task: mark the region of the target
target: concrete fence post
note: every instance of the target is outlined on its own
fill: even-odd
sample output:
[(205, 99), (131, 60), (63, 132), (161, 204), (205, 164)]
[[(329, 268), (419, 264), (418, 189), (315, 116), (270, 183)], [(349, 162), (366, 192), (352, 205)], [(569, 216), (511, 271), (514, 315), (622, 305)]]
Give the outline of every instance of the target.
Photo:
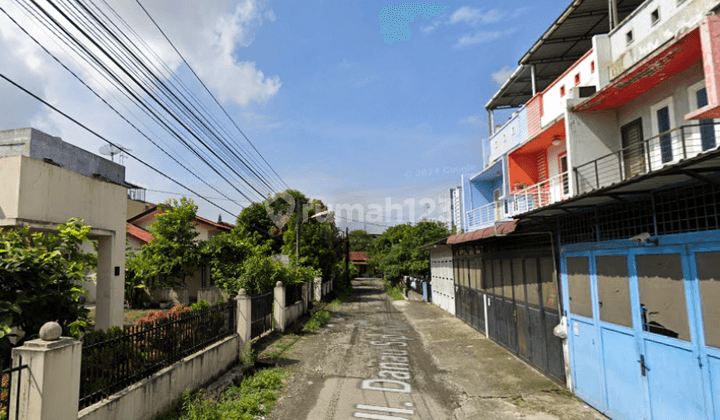
[(46, 323), (43, 329), (50, 324), (55, 324), (57, 333), (50, 336), (44, 336), (41, 329), (41, 339), (32, 340), (27, 342), (21, 347), (12, 350), (13, 363), (17, 366), (20, 356), (24, 365), (28, 365), (28, 369), (23, 369), (19, 386), (11, 397), (16, 398), (15, 392), (19, 392), (19, 410), (17, 419), (13, 409), (9, 416), (12, 420), (78, 420), (78, 404), (80, 393), (80, 375), (82, 342), (66, 337), (60, 337), (60, 326), (55, 323)]
[(251, 299), (246, 290), (244, 289), (240, 289), (236, 298), (237, 307), (236, 314), (237, 321), (236, 326), (240, 341), (240, 346), (239, 351), (242, 351), (246, 343), (248, 343), (251, 339), (252, 318), (251, 313)]
[(318, 302), (322, 300), (322, 278), (318, 277), (315, 277), (313, 281), (314, 300)]
[(309, 300), (309, 284), (305, 283), (303, 284), (302, 285), (302, 290), (301, 294), (302, 300), (302, 308), (303, 306), (302, 312), (303, 314), (307, 313)]
[(285, 307), (286, 295), (285, 297), (286, 290), (283, 286), (282, 282), (278, 281), (274, 290), (274, 309), (273, 314), (274, 318), (275, 330), (281, 333), (283, 333), (285, 329)]

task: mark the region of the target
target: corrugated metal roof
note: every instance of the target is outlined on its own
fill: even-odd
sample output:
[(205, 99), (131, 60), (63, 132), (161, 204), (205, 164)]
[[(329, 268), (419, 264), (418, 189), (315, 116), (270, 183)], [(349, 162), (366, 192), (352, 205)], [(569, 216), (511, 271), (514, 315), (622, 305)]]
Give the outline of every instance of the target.
[(463, 234), (450, 236), (447, 240), (447, 244), (455, 244), (472, 241), (494, 236), (500, 236), (512, 233), (516, 228), (519, 220), (513, 220), (499, 225), (477, 230)]
[[(592, 39), (594, 35), (604, 34), (610, 31), (608, 16), (608, 0), (575, 0), (567, 8), (534, 44), (519, 61), (520, 66), (513, 75), (500, 89), (486, 105), (487, 109), (518, 107), (527, 102), (532, 96), (532, 87), (530, 65), (535, 65), (536, 91), (542, 92), (574, 63), (592, 48)], [(618, 0), (618, 17), (620, 22), (633, 12), (645, 0)]]

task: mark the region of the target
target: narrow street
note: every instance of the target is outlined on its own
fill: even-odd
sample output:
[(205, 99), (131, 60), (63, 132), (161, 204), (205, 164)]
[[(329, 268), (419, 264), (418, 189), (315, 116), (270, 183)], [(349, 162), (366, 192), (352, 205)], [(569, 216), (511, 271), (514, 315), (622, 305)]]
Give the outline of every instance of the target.
[(284, 355), (292, 373), (270, 418), (277, 420), (318, 419), (324, 420), (358, 418), (386, 420), (409, 419), (604, 419), (604, 417), (464, 323), (436, 306), (416, 301), (394, 301), (384, 294), (380, 280), (364, 279), (353, 281), (356, 293), (337, 309), (329, 323), (317, 333), (299, 339)]

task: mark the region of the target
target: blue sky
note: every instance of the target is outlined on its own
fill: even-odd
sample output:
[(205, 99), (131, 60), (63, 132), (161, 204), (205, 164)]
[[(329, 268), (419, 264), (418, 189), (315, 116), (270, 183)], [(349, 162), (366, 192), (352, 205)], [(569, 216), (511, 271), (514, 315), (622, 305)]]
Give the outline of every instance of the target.
[[(332, 205), (352, 204), (385, 206), (387, 198), (401, 205), (406, 199), (436, 199), (442, 190), (460, 183), (460, 173), (480, 171), (481, 140), (487, 136), (485, 104), (496, 91), (508, 70), (514, 70), (520, 57), (567, 6), (567, 1), (533, 3), (512, 0), (500, 2), (436, 2), (435, 6), (447, 6), (443, 13), (425, 20), (419, 13), (410, 24), (411, 39), (387, 44), (381, 32), (380, 14), (388, 1), (311, 1), (231, 0), (208, 3), (182, 0), (170, 11), (166, 2), (156, 0), (143, 3), (289, 186)], [(109, 137), (120, 136), (121, 142), (184, 182), (211, 196), (218, 196), (157, 152), (91, 96), (79, 91), (79, 85), (0, 17), (0, 53), (9, 58), (0, 63), (0, 72), (12, 76), (87, 122)], [(103, 144), (1, 83), (0, 94), (15, 101), (16, 107), (0, 116), (0, 129), (33, 126), (95, 152)], [(185, 80), (192, 79), (134, 2), (110, 2), (171, 64)], [(128, 180), (154, 190), (181, 192), (180, 188), (154, 176), (134, 162), (126, 161)], [(216, 220), (219, 211), (196, 198), (202, 215)], [(172, 195), (149, 192), (148, 200), (161, 201)], [(0, 0), (0, 4), (12, 12), (11, 0)], [(240, 208), (225, 201), (218, 201), (234, 212)], [(198, 166), (199, 171), (211, 179), (213, 173)], [(422, 212), (422, 205), (414, 209), (416, 220)], [(397, 223), (396, 219), (379, 222), (386, 225)], [(382, 228), (367, 224), (368, 230), (377, 231)], [(411, 215), (406, 205), (403, 222)], [(228, 187), (212, 178), (223, 191)]]

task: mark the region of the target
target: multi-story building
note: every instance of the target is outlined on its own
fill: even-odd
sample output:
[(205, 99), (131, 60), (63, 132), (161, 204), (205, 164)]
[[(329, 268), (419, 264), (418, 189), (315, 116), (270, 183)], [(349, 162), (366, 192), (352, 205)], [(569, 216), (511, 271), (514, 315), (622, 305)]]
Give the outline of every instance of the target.
[[(469, 234), (451, 237), (460, 286), (481, 290), (489, 319), (497, 325), (506, 325), (495, 339), (523, 357), (527, 313), (531, 294), (540, 293), (541, 309), (547, 296), (559, 300), (564, 340), (568, 386), (581, 398), (613, 419), (720, 419), (720, 276), (720, 265), (713, 261), (720, 257), (720, 153), (718, 146), (720, 102), (720, 5), (717, 0), (667, 0), (625, 1), (575, 0), (520, 60), (520, 66), (487, 104), (491, 130), (484, 149), (490, 152), (481, 172), (464, 182)], [(513, 251), (530, 236), (517, 235), (549, 234), (548, 249), (560, 289), (545, 296), (541, 281), (523, 261), (529, 253)], [(495, 109), (518, 108), (508, 122), (497, 128), (493, 120)], [(462, 301), (463, 294), (457, 296), (458, 307), (473, 305)], [(495, 255), (508, 259), (494, 263)]]
[(463, 204), (462, 185), (444, 190), (439, 194), (438, 201), (438, 205), (439, 211), (438, 220), (442, 222), (447, 223), (450, 230), (454, 229), (458, 232), (465, 230), (465, 213), (463, 210)]

